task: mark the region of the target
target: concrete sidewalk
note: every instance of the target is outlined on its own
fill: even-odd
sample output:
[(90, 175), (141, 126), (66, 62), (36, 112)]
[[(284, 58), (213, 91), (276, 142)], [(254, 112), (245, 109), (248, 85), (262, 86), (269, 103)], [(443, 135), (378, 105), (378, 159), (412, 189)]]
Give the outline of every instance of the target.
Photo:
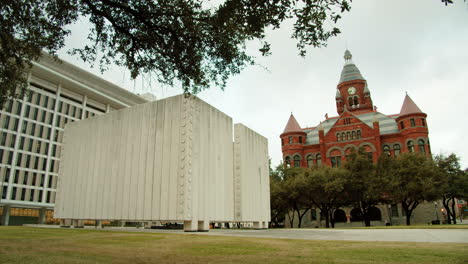
[[(199, 235), (226, 236), (249, 237), (268, 238), (318, 240), (334, 240), (357, 241), (383, 241), (406, 242), (421, 242), (444, 243), (468, 243), (468, 229), (268, 229), (264, 230), (232, 229), (212, 229), (208, 232), (193, 232), (188, 233), (181, 230), (168, 230), (148, 229), (129, 227), (114, 227), (96, 228), (87, 226), (84, 228), (105, 231), (135, 232), (154, 233), (194, 234)], [(47, 228), (59, 228), (58, 226), (44, 225), (27, 225), (27, 226)]]

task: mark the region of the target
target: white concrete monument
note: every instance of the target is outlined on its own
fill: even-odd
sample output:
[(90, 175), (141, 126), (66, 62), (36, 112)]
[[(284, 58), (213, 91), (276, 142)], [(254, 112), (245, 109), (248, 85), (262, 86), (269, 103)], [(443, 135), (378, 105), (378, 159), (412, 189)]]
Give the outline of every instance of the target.
[(177, 222), (184, 222), (184, 231), (208, 231), (210, 222), (253, 222), (256, 228), (266, 228), (270, 217), (267, 139), (240, 124), (235, 124), (235, 140), (233, 145), (233, 126), (231, 118), (195, 96), (180, 95), (124, 109), (66, 125), (63, 141), (62, 160), (60, 164), (55, 211), (55, 218), (70, 220), (170, 221)]

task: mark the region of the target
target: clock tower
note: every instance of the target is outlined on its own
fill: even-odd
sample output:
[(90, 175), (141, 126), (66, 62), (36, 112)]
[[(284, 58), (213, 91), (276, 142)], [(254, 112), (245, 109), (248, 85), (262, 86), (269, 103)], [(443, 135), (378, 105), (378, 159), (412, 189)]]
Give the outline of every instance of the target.
[(367, 85), (367, 81), (365, 80), (352, 60), (352, 55), (347, 49), (344, 54), (345, 64), (343, 68), (338, 86), (337, 85), (336, 100), (337, 112), (341, 115), (345, 110), (353, 112), (362, 112), (373, 111), (373, 106), (369, 90)]

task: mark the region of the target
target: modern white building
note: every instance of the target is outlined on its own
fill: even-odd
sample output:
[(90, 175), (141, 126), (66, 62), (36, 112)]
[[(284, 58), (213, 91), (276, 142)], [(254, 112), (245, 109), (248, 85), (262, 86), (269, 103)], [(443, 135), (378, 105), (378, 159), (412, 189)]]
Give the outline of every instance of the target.
[(0, 202), (3, 225), (28, 223), (32, 220), (44, 223), (46, 218), (52, 217), (52, 210), (55, 204), (56, 191), (64, 128), (65, 124), (135, 105), (149, 101), (66, 62), (57, 62), (51, 56), (44, 54), (40, 61), (35, 63), (28, 75), (30, 94), (24, 98), (8, 102), (0, 112)]
[(255, 228), (266, 228), (270, 219), (269, 169), (267, 139), (241, 124), (234, 125), (230, 117), (195, 96), (180, 95), (135, 106), (67, 125), (65, 129), (55, 212), (55, 218), (64, 219), (63, 225), (81, 226), (83, 220), (111, 220), (142, 222), (162, 221), (183, 222), (185, 231), (208, 231), (209, 223), (232, 222), (253, 222)]

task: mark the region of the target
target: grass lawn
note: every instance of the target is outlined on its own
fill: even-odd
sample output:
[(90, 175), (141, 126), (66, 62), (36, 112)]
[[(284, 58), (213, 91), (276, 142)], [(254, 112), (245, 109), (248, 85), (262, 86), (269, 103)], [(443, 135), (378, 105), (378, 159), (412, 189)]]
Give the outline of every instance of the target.
[(363, 227), (344, 227), (334, 228), (337, 229), (468, 229), (468, 224), (464, 225), (456, 224), (458, 225), (450, 225), (446, 224), (448, 225), (412, 225), (408, 226), (404, 225), (394, 226), (383, 226)]
[(189, 234), (141, 233), (118, 232), (71, 229), (53, 229), (22, 227), (0, 227), (0, 263), (468, 263), (468, 251), (467, 244), (440, 243), (367, 242), (337, 241), (318, 241), (212, 236)]

